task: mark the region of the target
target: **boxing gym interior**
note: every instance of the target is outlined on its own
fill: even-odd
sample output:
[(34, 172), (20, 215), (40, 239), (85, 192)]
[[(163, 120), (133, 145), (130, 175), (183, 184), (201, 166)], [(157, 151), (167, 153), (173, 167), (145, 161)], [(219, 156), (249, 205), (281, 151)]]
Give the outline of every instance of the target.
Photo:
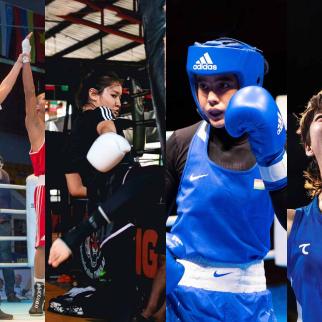
[[(88, 215), (87, 199), (69, 196), (61, 160), (64, 156), (63, 147), (67, 144), (73, 122), (79, 112), (76, 105), (75, 97), (83, 77), (94, 71), (114, 72), (123, 80), (122, 105), (118, 121), (123, 120), (122, 130), (126, 138), (133, 146), (132, 152), (135, 160), (143, 167), (151, 164), (162, 165), (160, 140), (156, 115), (153, 108), (151, 91), (146, 59), (141, 17), (137, 13), (137, 1), (110, 1), (106, 3), (99, 1), (69, 1), (57, 0), (46, 2), (46, 97), (48, 105), (46, 111), (47, 172), (46, 229), (47, 238), (46, 246), (48, 255), (52, 242)], [(89, 237), (72, 259), (58, 268), (46, 267), (46, 302), (50, 304), (46, 316), (46, 321), (64, 321), (82, 317), (86, 319), (102, 319), (114, 313), (114, 319), (127, 321), (144, 308), (149, 298), (153, 280), (158, 268), (158, 255), (155, 249), (157, 241), (165, 237), (162, 232), (163, 204), (154, 204), (146, 195), (144, 211), (131, 240), (111, 241), (109, 255), (104, 254), (99, 246), (102, 241), (104, 228)], [(83, 314), (62, 312), (54, 306), (53, 302), (66, 293), (92, 287), (97, 288), (97, 295), (83, 307)], [(117, 305), (112, 301), (116, 294), (111, 294), (111, 289), (118, 289), (124, 303), (117, 303), (123, 312), (113, 313)], [(124, 288), (124, 282), (129, 280), (126, 276), (134, 276)], [(133, 295), (128, 302), (129, 294)], [(138, 211), (133, 207), (132, 212)]]

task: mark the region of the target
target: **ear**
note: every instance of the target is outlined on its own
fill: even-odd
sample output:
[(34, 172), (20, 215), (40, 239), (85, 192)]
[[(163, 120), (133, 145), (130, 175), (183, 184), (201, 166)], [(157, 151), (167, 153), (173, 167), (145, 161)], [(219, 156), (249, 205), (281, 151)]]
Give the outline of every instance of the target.
[(306, 145), (305, 146), (305, 150), (306, 154), (308, 157), (312, 157), (314, 156), (314, 152), (311, 147), (312, 146)]
[(98, 93), (96, 89), (94, 88), (90, 88), (88, 92), (88, 96), (90, 100), (96, 102), (96, 101), (98, 97)]

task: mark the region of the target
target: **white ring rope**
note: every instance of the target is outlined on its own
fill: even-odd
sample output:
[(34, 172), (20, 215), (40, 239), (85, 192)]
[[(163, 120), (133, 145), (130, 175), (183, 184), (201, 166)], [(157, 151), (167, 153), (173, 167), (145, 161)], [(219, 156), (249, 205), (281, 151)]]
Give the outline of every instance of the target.
[(24, 185), (7, 184), (0, 184), (0, 188), (7, 189), (23, 190), (26, 190), (26, 186)]
[(29, 264), (27, 262), (25, 263), (0, 263), (0, 269), (3, 268), (30, 268)]
[(0, 236), (0, 242), (3, 241), (25, 241), (27, 240), (27, 236)]
[(1, 208), (0, 210), (0, 214), (4, 213), (7, 214), (26, 214), (26, 210), (11, 209), (7, 209)]
[(33, 267), (34, 263), (34, 249), (35, 229), (36, 221), (34, 211), (33, 196), (35, 187), (38, 181), (37, 177), (33, 176), (26, 177), (26, 185), (6, 184), (0, 184), (0, 189), (26, 190), (26, 202), (25, 209), (8, 209), (0, 208), (0, 214), (13, 215), (15, 214), (20, 215), (26, 215), (27, 236), (0, 236), (0, 242), (5, 241), (25, 241), (27, 244), (27, 262), (8, 262), (0, 263), (0, 268), (29, 268)]

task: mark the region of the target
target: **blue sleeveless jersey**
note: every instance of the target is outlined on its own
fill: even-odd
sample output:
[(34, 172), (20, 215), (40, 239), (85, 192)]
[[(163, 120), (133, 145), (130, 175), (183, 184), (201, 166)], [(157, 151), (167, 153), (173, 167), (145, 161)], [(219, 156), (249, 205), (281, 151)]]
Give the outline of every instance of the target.
[(201, 262), (215, 262), (241, 264), (263, 259), (270, 247), (270, 229), (274, 214), (269, 194), (264, 188), (257, 164), (247, 171), (239, 171), (222, 168), (209, 159), (207, 150), (210, 128), (207, 123), (203, 122), (192, 140), (189, 150), (177, 197), (177, 207), (178, 217), (171, 231), (181, 239), (187, 250), (186, 259)]
[(303, 322), (313, 322), (322, 321), (322, 215), (319, 210), (317, 197), (307, 206), (296, 210), (292, 228), (288, 241), (288, 277), (290, 280), (299, 305), (300, 305), (299, 312), (300, 317), (302, 312), (302, 316)]

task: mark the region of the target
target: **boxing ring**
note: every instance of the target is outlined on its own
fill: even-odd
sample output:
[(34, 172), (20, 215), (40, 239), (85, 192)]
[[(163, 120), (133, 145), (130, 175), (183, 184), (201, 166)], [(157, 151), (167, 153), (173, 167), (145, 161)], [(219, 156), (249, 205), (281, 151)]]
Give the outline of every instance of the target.
[[(34, 192), (38, 179), (35, 175), (31, 175), (26, 178), (26, 185), (0, 184), (0, 189), (16, 190), (25, 191), (25, 209), (10, 209), (0, 208), (0, 214), (4, 214), (12, 216), (17, 215), (25, 215), (27, 236), (0, 236), (0, 242), (5, 241), (25, 241), (27, 245), (27, 261), (23, 262), (0, 262), (0, 269), (5, 268), (30, 269), (31, 282), (33, 279), (34, 263), (35, 247), (34, 249), (36, 232), (36, 215), (34, 205)], [(9, 303), (6, 301), (2, 301), (0, 306), (3, 311), (14, 316), (13, 321), (44, 321), (46, 316), (35, 317), (31, 317), (28, 312), (32, 303), (32, 300), (23, 300), (19, 303)], [(32, 282), (31, 289), (33, 289), (33, 282)]]

